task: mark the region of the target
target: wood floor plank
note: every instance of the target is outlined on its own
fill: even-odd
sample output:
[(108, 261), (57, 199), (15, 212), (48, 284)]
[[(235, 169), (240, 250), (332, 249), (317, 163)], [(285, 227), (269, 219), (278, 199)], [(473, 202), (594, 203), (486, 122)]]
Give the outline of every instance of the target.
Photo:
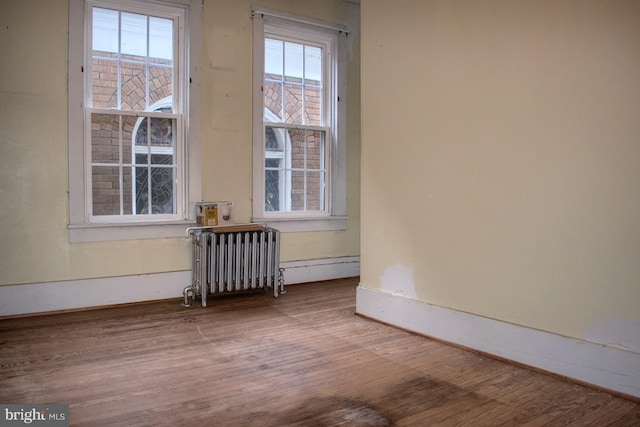
[(640, 426), (640, 404), (447, 345), (354, 315), (357, 278), (287, 287), (287, 293), (278, 298), (257, 294), (212, 299), (208, 307), (182, 308), (177, 300), (89, 311), (0, 320), (0, 401), (4, 403), (69, 403), (72, 426), (184, 426), (191, 425), (244, 426), (491, 426), (550, 425)]

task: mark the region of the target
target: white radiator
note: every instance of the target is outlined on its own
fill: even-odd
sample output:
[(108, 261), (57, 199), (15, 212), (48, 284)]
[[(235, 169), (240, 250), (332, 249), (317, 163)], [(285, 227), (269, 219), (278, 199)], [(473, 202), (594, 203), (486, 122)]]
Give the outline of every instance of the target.
[(220, 227), (197, 227), (189, 229), (192, 242), (192, 284), (184, 290), (184, 306), (190, 306), (189, 295), (201, 297), (202, 306), (206, 308), (208, 296), (262, 290), (272, 287), (274, 297), (284, 292), (283, 273), (279, 263), (280, 241), (280, 231), (263, 225), (252, 224)]

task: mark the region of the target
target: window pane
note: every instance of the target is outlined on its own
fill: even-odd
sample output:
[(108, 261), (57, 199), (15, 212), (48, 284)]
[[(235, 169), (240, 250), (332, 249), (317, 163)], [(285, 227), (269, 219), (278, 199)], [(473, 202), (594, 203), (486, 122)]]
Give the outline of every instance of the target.
[(119, 39), (118, 34), (118, 12), (114, 10), (103, 9), (93, 7), (93, 14), (92, 41), (93, 55), (103, 56), (118, 52)]
[(265, 113), (264, 111), (264, 120), (268, 122), (283, 122), (283, 71), (284, 63), (283, 42), (279, 40), (265, 38), (265, 79), (263, 92)]
[(147, 17), (143, 15), (129, 13), (123, 12), (121, 15), (121, 54), (140, 57), (147, 57)]
[(305, 46), (305, 58), (304, 62), (305, 76), (306, 84), (311, 84), (320, 85), (322, 81), (322, 49), (318, 47), (309, 46)]
[[(171, 67), (149, 66), (149, 103), (151, 107), (158, 102), (166, 98), (172, 97), (173, 93), (173, 70)], [(167, 110), (170, 112), (174, 109), (171, 108)]]
[(284, 119), (285, 123), (292, 124), (303, 124), (302, 107), (302, 85), (298, 84), (286, 83), (284, 86), (284, 106), (285, 104)]
[(285, 147), (287, 136), (286, 130), (282, 128), (276, 128), (267, 126), (265, 130), (265, 150), (268, 152), (283, 152)]
[(285, 187), (285, 148), (287, 144), (287, 133), (286, 129), (270, 127), (266, 127), (265, 134), (265, 211), (281, 211), (286, 208), (284, 195)]
[[(278, 170), (265, 170), (265, 211), (282, 211), (280, 202), (281, 202), (280, 196), (283, 189), (281, 185), (281, 176), (283, 176), (282, 172)], [(272, 161), (271, 165), (275, 165)], [(277, 159), (274, 162), (279, 162)]]
[(173, 59), (173, 22), (168, 19), (153, 17), (149, 17), (149, 58), (151, 62), (171, 63)]
[[(136, 182), (134, 194), (137, 214), (172, 214), (176, 212), (175, 199), (177, 166), (175, 164), (175, 156), (170, 154), (157, 154), (152, 147), (148, 147), (151, 151), (151, 155), (140, 153), (136, 154), (136, 163), (135, 172)], [(151, 159), (151, 164), (147, 164), (149, 159)], [(158, 165), (166, 165), (170, 167), (163, 167)]]
[(132, 199), (133, 191), (133, 167), (122, 167), (123, 172), (122, 176), (123, 184), (123, 196), (122, 200), (123, 208), (123, 215), (133, 215), (133, 203)]
[(141, 64), (121, 62), (121, 87), (122, 109), (131, 110), (143, 111), (147, 109), (146, 96), (146, 80), (147, 78), (145, 66)]
[(305, 46), (305, 70), (304, 93), (304, 104), (305, 114), (304, 118), (305, 124), (312, 125), (323, 125), (322, 108), (322, 49), (317, 47), (309, 46)]
[[(173, 195), (175, 190), (175, 168), (152, 167), (151, 170), (151, 213), (156, 214), (172, 214), (176, 212)], [(163, 162), (170, 164), (172, 163), (171, 159), (167, 159)]]
[(304, 123), (308, 125), (317, 125), (319, 126), (323, 124), (322, 117), (322, 96), (320, 87), (308, 86), (304, 86)]
[(282, 160), (277, 158), (267, 158), (265, 161), (265, 167), (268, 169), (279, 169), (282, 162)]
[(305, 171), (297, 171), (293, 170), (291, 174), (291, 211), (305, 211)]
[(138, 119), (136, 125), (137, 127), (135, 137), (136, 152), (141, 152), (139, 147), (147, 147), (149, 144), (149, 135), (150, 133), (149, 128), (149, 124), (146, 117), (145, 119)]
[(91, 155), (92, 163), (120, 163), (120, 116), (96, 114), (91, 114)]
[(137, 152), (135, 158), (136, 162), (134, 163), (137, 165), (148, 165), (149, 161), (149, 156), (147, 153), (143, 153)]
[(285, 80), (301, 83), (303, 72), (303, 45), (296, 43), (286, 42), (284, 43), (285, 67)]
[(176, 126), (176, 120), (169, 118), (151, 118), (151, 138), (150, 143), (154, 146), (160, 146), (172, 149), (175, 145), (174, 130)]
[(120, 171), (120, 167), (92, 166), (92, 173), (93, 215), (120, 215), (121, 200)]
[(305, 130), (290, 129), (289, 132), (290, 149), (291, 153), (290, 157), (291, 157), (290, 163), (292, 168), (297, 169), (303, 169), (306, 167), (305, 160)]
[(122, 136), (122, 164), (131, 164), (132, 160), (132, 147), (134, 144), (133, 133), (137, 122), (140, 118), (134, 117), (127, 116), (129, 117), (123, 117)]
[(323, 131), (307, 131), (306, 136), (307, 136), (306, 145), (306, 169), (313, 170), (320, 170), (324, 169), (325, 150), (324, 133)]
[[(135, 192), (134, 190), (136, 209), (136, 214), (150, 214), (149, 193), (149, 167), (136, 167), (135, 169)], [(137, 155), (135, 159), (139, 159)], [(146, 159), (145, 155), (144, 159)]]
[(264, 121), (269, 122), (283, 122), (283, 113), (282, 96), (283, 84), (281, 83), (269, 81), (265, 81), (264, 86)]
[(307, 172), (306, 179), (306, 211), (319, 211), (324, 210), (324, 202), (325, 172)]
[(138, 119), (135, 139), (137, 146), (144, 146), (151, 145), (155, 147), (161, 147), (164, 153), (174, 153), (176, 143), (174, 131), (176, 127), (177, 123), (176, 119), (170, 118), (161, 118), (155, 117), (149, 118)]
[(94, 108), (118, 108), (118, 88), (117, 84), (118, 78), (118, 62), (110, 60), (93, 58), (92, 63), (92, 89), (93, 97), (92, 102)]
[(283, 80), (283, 63), (284, 59), (283, 52), (283, 42), (279, 40), (265, 38), (265, 78), (279, 80)]
[(176, 157), (171, 154), (154, 154), (152, 149), (151, 159), (151, 163), (154, 165), (162, 165), (173, 166), (174, 164), (174, 158)]

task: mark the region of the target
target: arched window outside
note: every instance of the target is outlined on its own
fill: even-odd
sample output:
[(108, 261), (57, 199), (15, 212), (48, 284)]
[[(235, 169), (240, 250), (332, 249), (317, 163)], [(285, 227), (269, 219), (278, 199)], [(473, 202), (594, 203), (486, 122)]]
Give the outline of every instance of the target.
[[(265, 132), (265, 211), (274, 212), (291, 211), (291, 193), (289, 190), (291, 187), (291, 140), (288, 134), (284, 129), (267, 126)], [(265, 109), (265, 116), (274, 119), (275, 114), (268, 109)]]
[[(133, 140), (131, 146), (133, 151), (132, 180), (133, 184), (132, 199), (132, 204), (135, 208), (134, 214), (173, 214), (176, 210), (175, 201), (176, 169), (175, 165), (176, 149), (174, 120), (164, 117), (138, 118), (133, 134)], [(172, 97), (168, 97), (151, 106), (150, 111), (166, 113), (172, 111)]]

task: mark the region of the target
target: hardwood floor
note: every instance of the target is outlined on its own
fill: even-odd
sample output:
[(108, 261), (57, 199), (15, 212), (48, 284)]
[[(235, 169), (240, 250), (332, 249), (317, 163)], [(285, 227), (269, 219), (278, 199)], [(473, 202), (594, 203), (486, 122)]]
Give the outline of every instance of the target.
[(208, 307), (181, 308), (178, 300), (89, 311), (0, 320), (0, 403), (69, 403), (71, 425), (120, 426), (428, 426), (522, 426), (590, 425), (595, 426), (640, 426), (640, 403), (634, 402), (465, 351), (354, 315), (356, 279), (286, 287), (287, 293), (276, 299), (264, 294), (215, 299)]

